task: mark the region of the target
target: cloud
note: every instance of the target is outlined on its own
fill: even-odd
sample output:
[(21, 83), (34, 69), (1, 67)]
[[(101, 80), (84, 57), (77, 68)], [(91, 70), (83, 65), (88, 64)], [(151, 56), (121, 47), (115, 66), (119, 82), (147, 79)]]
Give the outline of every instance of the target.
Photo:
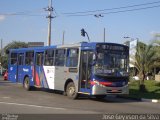
[(4, 15), (0, 15), (0, 21), (1, 21), (5, 20), (5, 16)]

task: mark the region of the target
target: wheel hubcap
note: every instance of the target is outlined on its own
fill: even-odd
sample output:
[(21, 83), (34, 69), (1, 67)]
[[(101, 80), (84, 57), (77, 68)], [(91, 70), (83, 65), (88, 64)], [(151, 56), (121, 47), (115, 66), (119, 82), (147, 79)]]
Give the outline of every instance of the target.
[(25, 88), (28, 88), (28, 81), (26, 79), (25, 84)]
[(69, 90), (69, 95), (72, 96), (73, 96), (75, 92), (75, 88), (74, 87), (70, 87)]

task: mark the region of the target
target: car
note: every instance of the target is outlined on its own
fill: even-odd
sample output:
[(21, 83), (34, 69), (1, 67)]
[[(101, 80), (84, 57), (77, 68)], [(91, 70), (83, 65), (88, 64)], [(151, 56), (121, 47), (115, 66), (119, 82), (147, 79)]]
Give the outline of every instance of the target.
[(8, 71), (6, 70), (3, 76), (4, 81), (5, 80), (8, 80)]

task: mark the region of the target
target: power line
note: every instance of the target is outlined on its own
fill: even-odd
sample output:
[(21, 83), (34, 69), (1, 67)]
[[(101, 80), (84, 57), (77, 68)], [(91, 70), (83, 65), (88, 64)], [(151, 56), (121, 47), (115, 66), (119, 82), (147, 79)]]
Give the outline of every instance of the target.
[[(160, 3), (160, 1), (155, 1), (157, 2), (151, 2), (147, 3), (139, 4), (132, 5), (119, 7), (106, 9), (97, 10), (87, 11), (76, 12), (68, 13), (61, 13), (68, 17), (81, 16), (89, 16), (96, 15), (96, 13), (100, 12), (98, 13), (102, 15), (105, 14), (112, 14), (117, 13), (128, 12), (142, 10), (154, 8), (160, 7), (160, 5), (148, 6), (149, 7), (134, 8), (132, 7), (138, 7), (142, 6), (151, 5), (155, 4)], [(37, 9), (39, 10), (29, 11), (18, 12), (12, 13), (0, 13), (0, 15), (9, 16), (44, 16), (47, 14), (34, 14), (38, 12), (44, 13), (45, 12), (41, 10), (43, 9)], [(56, 15), (57, 13), (54, 8), (52, 8), (55, 13)], [(126, 9), (127, 8), (132, 8), (134, 9)], [(110, 11), (112, 12), (104, 12), (106, 11)], [(120, 10), (121, 9), (125, 9), (127, 10)], [(118, 10), (119, 11), (113, 11), (114, 10)], [(56, 17), (58, 16), (53, 16)]]
[(7, 16), (45, 16), (41, 14), (35, 14), (23, 13), (0, 13), (0, 15)]
[(45, 16), (41, 14), (38, 13), (43, 13), (45, 12), (41, 9), (36, 9), (38, 10), (29, 11), (25, 11), (12, 13), (0, 13), (0, 15), (9, 16)]
[(118, 7), (114, 8), (110, 8), (98, 10), (84, 11), (77, 12), (63, 13), (61, 13), (67, 15), (71, 15), (80, 14), (87, 13), (100, 12), (113, 10), (124, 9), (128, 8), (137, 7), (149, 5), (160, 3), (160, 1), (155, 1), (157, 2), (152, 2), (140, 4), (131, 5), (127, 6)]
[[(126, 10), (122, 10), (118, 11), (108, 12), (100, 13), (101, 15), (105, 14), (109, 14), (120, 13), (126, 12), (137, 11), (142, 10), (155, 8), (160, 7), (160, 5), (155, 5), (157, 6), (152, 6), (140, 8), (130, 9)], [(96, 14), (93, 13), (91, 14), (79, 14), (75, 15), (77, 14), (73, 15), (67, 15), (67, 17), (81, 16), (92, 16)]]
[[(0, 15), (7, 16), (42, 16), (42, 17), (46, 16), (46, 12), (44, 12), (50, 10), (48, 9), (50, 8), (43, 8), (41, 9), (39, 9), (31, 11), (24, 11), (20, 12), (8, 13), (0, 13)], [(55, 9), (53, 8), (52, 7), (53, 11), (54, 13), (55, 11), (55, 16), (53, 17), (57, 17), (57, 13)], [(45, 11), (43, 10), (44, 9), (45, 9)], [(49, 9), (51, 10), (51, 8)]]
[(23, 14), (11, 13), (0, 13), (0, 15), (7, 16), (43, 16), (45, 15), (35, 14)]

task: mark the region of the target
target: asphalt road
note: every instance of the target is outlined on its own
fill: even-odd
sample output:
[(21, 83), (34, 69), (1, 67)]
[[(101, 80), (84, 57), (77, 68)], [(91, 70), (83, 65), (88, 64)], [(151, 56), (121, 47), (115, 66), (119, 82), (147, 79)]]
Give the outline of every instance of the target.
[(77, 100), (72, 100), (67, 97), (62, 95), (62, 94), (52, 91), (41, 90), (41, 89), (36, 90), (32, 91), (28, 91), (24, 90), (21, 84), (18, 84), (12, 83), (8, 81), (3, 81), (0, 77), (0, 113), (2, 114), (6, 113), (19, 114), (106, 114), (110, 113), (117, 114), (121, 113), (138, 114), (142, 114), (146, 113), (151, 114), (160, 113), (160, 104), (158, 103), (143, 102), (132, 100), (123, 99), (110, 96), (107, 97), (103, 100), (97, 100), (93, 98), (83, 97), (82, 97)]

